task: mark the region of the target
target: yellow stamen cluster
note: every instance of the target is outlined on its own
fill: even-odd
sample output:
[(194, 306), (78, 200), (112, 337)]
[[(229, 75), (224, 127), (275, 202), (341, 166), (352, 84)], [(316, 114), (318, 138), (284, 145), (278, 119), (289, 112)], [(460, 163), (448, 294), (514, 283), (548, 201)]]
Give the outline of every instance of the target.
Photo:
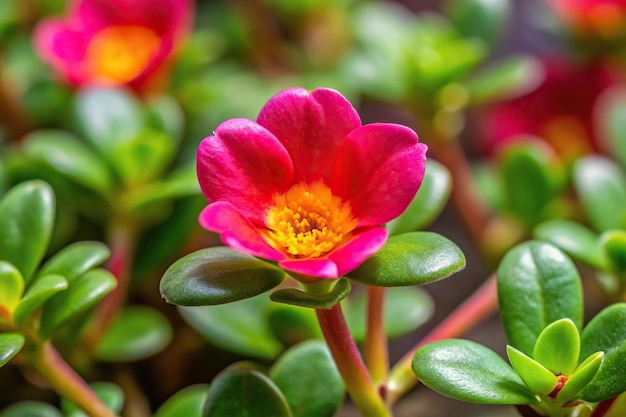
[(343, 242), (347, 235), (357, 226), (357, 220), (353, 218), (350, 205), (338, 197), (333, 195), (330, 189), (320, 181), (312, 184), (299, 183), (290, 188), (286, 193), (274, 196), (275, 205), (268, 211), (266, 238), (272, 246), (291, 257), (298, 258), (316, 258), (330, 252)]
[(103, 82), (111, 84), (122, 84), (130, 81), (140, 74), (154, 57), (158, 51), (161, 40), (154, 32), (147, 28), (139, 26), (112, 26), (101, 31), (94, 35), (90, 41), (87, 48), (85, 58), (90, 72), (93, 77)]

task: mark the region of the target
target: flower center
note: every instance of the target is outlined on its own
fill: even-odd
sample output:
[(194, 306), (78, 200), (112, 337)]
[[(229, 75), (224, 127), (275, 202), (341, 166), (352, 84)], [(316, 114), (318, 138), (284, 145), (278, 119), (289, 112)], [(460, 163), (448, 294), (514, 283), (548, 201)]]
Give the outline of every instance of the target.
[(94, 35), (88, 44), (85, 57), (89, 70), (93, 77), (109, 84), (121, 84), (129, 82), (140, 74), (157, 53), (160, 45), (160, 38), (152, 31), (142, 26), (113, 26), (104, 29)]
[(296, 258), (316, 258), (330, 252), (342, 243), (347, 236), (357, 226), (357, 221), (352, 215), (350, 205), (338, 197), (333, 195), (330, 189), (320, 181), (312, 184), (299, 183), (293, 186), (285, 193), (273, 197), (275, 204), (268, 212), (266, 238), (272, 246), (289, 256)]

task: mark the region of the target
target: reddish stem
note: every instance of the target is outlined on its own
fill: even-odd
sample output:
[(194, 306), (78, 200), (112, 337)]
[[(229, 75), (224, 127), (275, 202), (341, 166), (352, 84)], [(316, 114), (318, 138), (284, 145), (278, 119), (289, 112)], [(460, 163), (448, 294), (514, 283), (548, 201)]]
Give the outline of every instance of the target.
[(364, 417), (391, 417), (390, 413), (385, 406), (381, 398), (376, 391), (345, 321), (340, 304), (336, 304), (329, 309), (316, 309), (319, 324), (338, 369), (344, 381), (349, 395)]
[(387, 402), (392, 403), (419, 382), (412, 371), (412, 361), (416, 351), (425, 344), (436, 341), (460, 336), (473, 328), (496, 309), (498, 304), (496, 275), (494, 274), (443, 321), (419, 342), (392, 368), (388, 385), (389, 398)]
[(387, 378), (389, 369), (388, 347), (384, 323), (384, 314), (385, 288), (381, 287), (373, 287), (369, 286), (368, 291), (367, 324), (365, 337), (364, 352), (365, 360), (372, 379), (375, 385), (379, 385), (385, 382)]
[(613, 397), (613, 398), (603, 401), (599, 403), (594, 411), (591, 415), (590, 417), (604, 417), (609, 411), (615, 402), (617, 398), (618, 397)]
[(0, 63), (0, 122), (5, 128), (8, 139), (13, 142), (19, 142), (26, 133), (32, 130), (32, 123), (22, 106), (19, 97), (4, 72), (4, 67)]

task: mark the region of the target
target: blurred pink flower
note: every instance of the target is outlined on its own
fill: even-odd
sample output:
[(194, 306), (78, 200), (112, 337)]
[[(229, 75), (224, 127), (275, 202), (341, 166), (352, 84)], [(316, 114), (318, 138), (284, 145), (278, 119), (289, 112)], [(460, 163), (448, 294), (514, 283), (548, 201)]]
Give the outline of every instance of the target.
[(41, 21), (35, 29), (34, 44), (37, 53), (52, 66), (70, 83), (76, 85), (127, 85), (137, 91), (144, 92), (159, 88), (167, 74), (171, 56), (175, 53), (190, 31), (193, 11), (191, 0), (75, 0), (66, 18), (48, 18)]
[(197, 156), (197, 171), (202, 192), (211, 203), (202, 212), (199, 219), (202, 226), (220, 234), (224, 243), (239, 251), (277, 262), (281, 267), (299, 275), (322, 278), (337, 278), (352, 270), (382, 247), (387, 237), (386, 229), (382, 225), (401, 214), (417, 192), (424, 174), (427, 147), (419, 142), (415, 131), (400, 125), (379, 123), (362, 126), (357, 112), (344, 97), (334, 90), (320, 88), (310, 91), (299, 88), (292, 88), (275, 95), (264, 106), (255, 122), (247, 119), (231, 119), (218, 126), (214, 136), (207, 137), (200, 144)]
[(605, 37), (611, 37), (619, 33), (623, 33), (626, 20), (626, 0), (546, 0), (564, 22), (574, 30), (583, 34), (592, 35), (599, 35)]
[(488, 150), (492, 153), (511, 141), (523, 139), (523, 135), (537, 136), (549, 143), (561, 158), (568, 160), (598, 149), (598, 141), (593, 125), (593, 108), (600, 93), (613, 82), (610, 73), (600, 65), (576, 63), (563, 59), (544, 60), (545, 80), (537, 89), (530, 93), (515, 99), (497, 104), (485, 112), (482, 122)]

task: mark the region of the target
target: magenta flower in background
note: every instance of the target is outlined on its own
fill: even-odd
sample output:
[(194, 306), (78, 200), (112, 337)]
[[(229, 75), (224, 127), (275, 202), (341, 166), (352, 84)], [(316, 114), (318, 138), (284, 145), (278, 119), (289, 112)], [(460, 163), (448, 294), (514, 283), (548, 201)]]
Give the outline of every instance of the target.
[(598, 138), (594, 131), (593, 108), (600, 93), (614, 82), (608, 71), (599, 65), (577, 63), (563, 59), (544, 61), (545, 80), (536, 90), (524, 96), (497, 104), (483, 114), (482, 123), (488, 152), (493, 153), (507, 143), (524, 138), (519, 135), (533, 135), (541, 138), (551, 145), (561, 158), (569, 160), (598, 149)]
[(199, 219), (202, 226), (221, 235), (223, 242), (236, 250), (277, 262), (283, 268), (299, 275), (323, 278), (338, 278), (353, 269), (380, 249), (386, 241), (387, 233), (383, 225), (403, 212), (418, 190), (424, 174), (427, 147), (419, 142), (416, 133), (405, 126), (379, 123), (362, 126), (357, 112), (344, 97), (334, 90), (319, 88), (310, 92), (298, 87), (279, 92), (266, 103), (255, 122), (247, 119), (231, 119), (219, 125), (214, 134), (201, 142), (197, 155), (197, 169), (200, 186), (210, 203), (202, 212)]
[(67, 16), (63, 18), (50, 18), (42, 20), (35, 29), (34, 44), (37, 53), (60, 73), (66, 81), (74, 85), (127, 85), (137, 91), (144, 92), (159, 89), (167, 72), (170, 60), (190, 31), (193, 8), (191, 0), (76, 0), (72, 5)]

